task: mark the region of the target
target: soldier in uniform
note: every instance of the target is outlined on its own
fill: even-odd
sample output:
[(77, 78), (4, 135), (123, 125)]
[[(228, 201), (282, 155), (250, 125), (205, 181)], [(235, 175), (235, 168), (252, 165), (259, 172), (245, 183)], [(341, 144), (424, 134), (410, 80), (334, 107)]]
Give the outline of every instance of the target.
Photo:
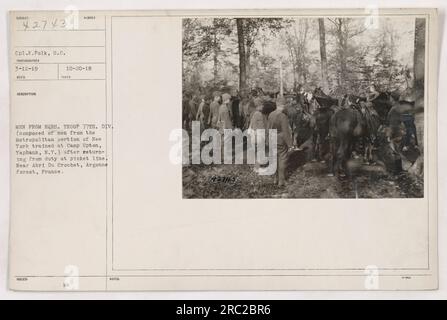
[(233, 129), (232, 117), (231, 106), (231, 95), (225, 92), (222, 96), (222, 103), (219, 108), (218, 116), (217, 121), (217, 125), (221, 134), (221, 154), (224, 160), (225, 145), (227, 141), (231, 143), (231, 136), (225, 136), (225, 129)]
[(258, 97), (258, 93), (256, 90), (252, 90), (248, 101), (243, 108), (243, 110), (245, 117), (245, 123), (244, 128), (248, 128), (251, 120), (251, 118), (256, 109), (256, 106), (254, 102)]
[[(266, 134), (267, 130), (267, 116), (263, 112), (263, 102), (261, 98), (254, 99), (254, 103), (256, 107), (256, 111), (254, 111), (250, 121), (249, 130), (250, 130), (251, 142), (253, 146), (257, 148), (261, 146), (265, 146), (265, 140), (263, 141), (262, 139), (268, 139)], [(260, 165), (256, 158), (255, 168), (254, 166), (254, 171), (258, 173), (260, 168)], [(257, 130), (264, 130), (264, 138), (257, 134)]]
[(388, 140), (391, 140), (391, 136), (396, 136), (401, 130), (400, 104), (399, 101), (399, 93), (397, 92), (393, 92), (390, 96), (390, 101), (392, 105), (392, 106), (388, 112), (386, 121), (388, 126), (387, 130), (387, 134)]
[(234, 90), (233, 95), (231, 101), (231, 109), (233, 117), (233, 124), (235, 128), (240, 128), (242, 127), (241, 120), (242, 116), (240, 110), (240, 99), (239, 92), (236, 90)]
[(190, 97), (191, 99), (190, 93), (186, 92), (184, 92), (182, 102), (182, 126), (185, 130), (189, 130), (189, 123), (190, 109), (189, 105)]
[(200, 121), (201, 126), (201, 130), (203, 130), (207, 128), (208, 121), (207, 120), (209, 119), (210, 107), (209, 103), (210, 101), (209, 97), (202, 95), (200, 104), (199, 105), (197, 113), (196, 120)]
[(417, 129), (415, 125), (414, 106), (415, 100), (414, 96), (410, 90), (406, 90), (401, 96), (400, 99), (400, 103), (403, 107), (402, 109), (401, 120), (405, 127), (405, 134), (404, 138), (402, 142), (402, 150), (406, 152), (412, 144), (411, 141), (414, 136), (414, 146), (418, 147)]
[(221, 92), (216, 91), (213, 93), (214, 99), (210, 105), (209, 117), (208, 118), (208, 123), (211, 128), (217, 128), (217, 122), (220, 104), (220, 98), (221, 100), (220, 93)]
[(219, 108), (217, 122), (218, 126), (222, 134), (224, 129), (233, 129), (232, 117), (231, 106), (231, 95), (225, 92), (222, 96), (222, 101), (223, 101)]
[(287, 116), (284, 112), (286, 102), (283, 97), (279, 97), (276, 102), (276, 110), (270, 113), (268, 117), (268, 128), (276, 130), (277, 134), (277, 173), (275, 181), (279, 186), (285, 186), (287, 164), (288, 154), (293, 145), (292, 136)]
[(200, 102), (200, 98), (198, 94), (194, 94), (192, 98), (189, 102), (189, 126), (191, 126), (191, 122), (195, 120), (196, 120), (198, 108), (201, 101)]

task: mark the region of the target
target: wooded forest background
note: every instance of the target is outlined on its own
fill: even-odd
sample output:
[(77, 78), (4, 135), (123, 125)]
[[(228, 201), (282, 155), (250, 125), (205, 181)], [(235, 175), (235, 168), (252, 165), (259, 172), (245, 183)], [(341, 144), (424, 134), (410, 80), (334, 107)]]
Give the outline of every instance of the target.
[(283, 80), (284, 90), (291, 92), (302, 86), (307, 90), (312, 90), (316, 87), (321, 87), (327, 93), (335, 97), (352, 93), (358, 95), (366, 91), (371, 84), (375, 84), (379, 91), (412, 90), (416, 97), (416, 105), (423, 107), (425, 39), (425, 19), (409, 17), (380, 17), (373, 21), (368, 18), (333, 18), (189, 18), (183, 20), (183, 91), (199, 94), (208, 94), (214, 90), (231, 90), (238, 89), (242, 95), (252, 88), (259, 87), (266, 91), (275, 92), (279, 91), (281, 76)]

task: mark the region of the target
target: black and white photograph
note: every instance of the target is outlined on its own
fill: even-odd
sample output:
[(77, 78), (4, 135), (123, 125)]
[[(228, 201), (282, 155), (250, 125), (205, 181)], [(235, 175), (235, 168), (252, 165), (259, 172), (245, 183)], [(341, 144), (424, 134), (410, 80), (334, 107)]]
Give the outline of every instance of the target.
[(183, 156), (182, 176), (183, 198), (211, 199), (286, 198), (302, 199), (337, 198), (424, 198), (424, 116), (427, 112), (424, 107), (426, 48), (426, 18), (408, 15), (342, 16), (236, 17), (215, 18), (211, 17), (184, 18), (182, 22), (182, 110)]
[(345, 1), (316, 0), (312, 3), (242, 0), (210, 4), (202, 2), (168, 4), (170, 0), (139, 4), (70, 0), (70, 4), (21, 4), (5, 0), (0, 5), (3, 34), (3, 68), (0, 101), (0, 150), (4, 196), (0, 206), (0, 299), (67, 298), (174, 299), (173, 305), (159, 304), (164, 314), (177, 317), (227, 318), (291, 314), (287, 308), (271, 304), (269, 300), (446, 298), (446, 252), (445, 169), (447, 157), (442, 139), (447, 133), (445, 53), (447, 41), (444, 0), (425, 0), (417, 5), (408, 0)]

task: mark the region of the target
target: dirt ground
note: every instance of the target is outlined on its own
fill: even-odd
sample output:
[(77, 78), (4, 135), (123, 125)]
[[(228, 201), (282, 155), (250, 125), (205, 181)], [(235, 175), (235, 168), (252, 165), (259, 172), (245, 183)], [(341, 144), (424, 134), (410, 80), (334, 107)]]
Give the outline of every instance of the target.
[(349, 164), (352, 174), (352, 178), (346, 177), (342, 178), (334, 176), (328, 176), (327, 164), (320, 162), (309, 162), (299, 155), (291, 162), (287, 184), (284, 188), (274, 185), (273, 176), (261, 176), (253, 171), (253, 165), (193, 165), (183, 167), (183, 198), (190, 198), (314, 198), (408, 198), (423, 197), (423, 178), (404, 172), (397, 175), (388, 174), (381, 165), (364, 165), (361, 159), (351, 160)]

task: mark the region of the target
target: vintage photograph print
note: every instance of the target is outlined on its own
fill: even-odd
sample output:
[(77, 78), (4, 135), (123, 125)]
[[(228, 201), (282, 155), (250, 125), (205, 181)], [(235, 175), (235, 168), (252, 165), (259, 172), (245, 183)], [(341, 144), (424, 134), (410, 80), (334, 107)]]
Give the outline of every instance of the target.
[(426, 19), (408, 15), (388, 15), (384, 16), (354, 16), (288, 17), (184, 18), (182, 46), (183, 69), (182, 76), (183, 85), (182, 100), (183, 163), (182, 172), (183, 198), (311, 198), (424, 198), (424, 80), (426, 47)]

